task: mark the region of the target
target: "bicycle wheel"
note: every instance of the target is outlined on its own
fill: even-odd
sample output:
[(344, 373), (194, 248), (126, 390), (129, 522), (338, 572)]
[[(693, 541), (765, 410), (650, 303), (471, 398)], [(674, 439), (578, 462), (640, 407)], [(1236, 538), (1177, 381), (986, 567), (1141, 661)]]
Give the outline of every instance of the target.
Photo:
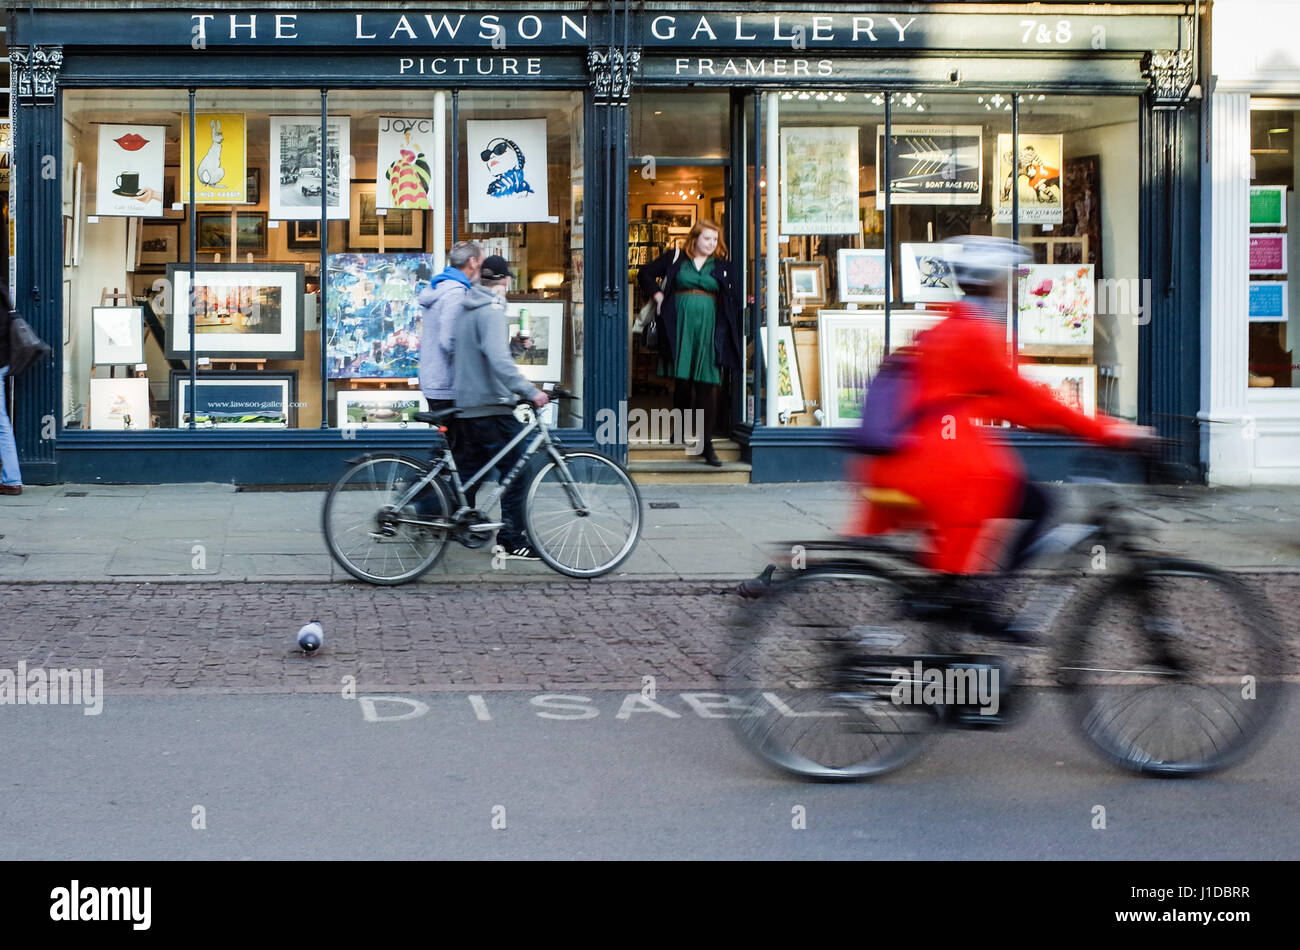
[(636, 486), (623, 468), (603, 455), (586, 452), (564, 452), (563, 459), (568, 476), (553, 459), (540, 469), (530, 484), (525, 500), (525, 521), (533, 547), (543, 561), (556, 571), (572, 577), (595, 577), (613, 570), (631, 553), (639, 536), (641, 521), (641, 500)]
[(454, 510), (446, 488), (439, 479), (429, 484), (414, 501), (399, 511), (393, 506), (428, 470), (427, 464), (405, 456), (369, 456), (348, 468), (327, 494), (323, 510), (323, 529), (329, 551), (336, 561), (354, 577), (373, 584), (396, 585), (417, 578), (434, 565), (446, 549), (449, 539), (447, 530), (406, 523), (403, 519), (449, 519)]
[(1239, 579), (1202, 564), (1164, 558), (1134, 573), (1113, 578), (1081, 597), (1079, 610), (1066, 630), (1073, 632), (1060, 657), (1059, 679), (1074, 692), (1071, 716), (1091, 743), (1111, 762), (1136, 773), (1160, 776), (1191, 776), (1223, 769), (1240, 760), (1264, 734), (1281, 701), (1282, 646), (1276, 637), (1277, 625), (1263, 597), (1247, 588)]
[(894, 582), (869, 568), (841, 567), (811, 568), (776, 586), (756, 604), (742, 608), (737, 618), (738, 629), (724, 679), (728, 693), (742, 701), (741, 712), (733, 721), (742, 743), (766, 762), (785, 772), (818, 780), (836, 781), (865, 779), (897, 769), (914, 758), (938, 723), (937, 709), (913, 702), (895, 688), (912, 682), (913, 662), (935, 655), (936, 642), (928, 625), (903, 618), (899, 609), (901, 590)]

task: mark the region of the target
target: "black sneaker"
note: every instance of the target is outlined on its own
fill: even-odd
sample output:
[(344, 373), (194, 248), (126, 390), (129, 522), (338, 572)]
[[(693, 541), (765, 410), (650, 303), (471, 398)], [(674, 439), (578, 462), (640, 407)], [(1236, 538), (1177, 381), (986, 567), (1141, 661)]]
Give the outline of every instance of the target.
[(527, 544), (521, 544), (511, 548), (505, 549), (505, 556), (510, 559), (516, 559), (536, 561), (540, 560), (540, 556)]

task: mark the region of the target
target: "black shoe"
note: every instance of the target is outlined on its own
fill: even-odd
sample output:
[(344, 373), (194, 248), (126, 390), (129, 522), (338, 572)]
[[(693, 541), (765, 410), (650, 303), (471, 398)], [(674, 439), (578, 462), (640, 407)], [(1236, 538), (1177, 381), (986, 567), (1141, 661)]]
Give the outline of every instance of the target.
[(537, 561), (541, 557), (525, 542), (515, 542), (508, 544), (498, 544), (493, 553), (502, 553), (507, 559), (515, 559)]

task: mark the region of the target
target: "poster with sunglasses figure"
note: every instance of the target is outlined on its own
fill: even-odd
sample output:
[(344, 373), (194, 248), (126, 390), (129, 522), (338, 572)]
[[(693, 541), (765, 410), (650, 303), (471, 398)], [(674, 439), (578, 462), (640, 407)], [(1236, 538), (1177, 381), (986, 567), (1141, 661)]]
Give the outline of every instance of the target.
[(498, 223), (543, 222), (551, 220), (547, 187), (547, 144), (545, 119), (467, 120), (468, 182), (469, 196), (468, 223)]

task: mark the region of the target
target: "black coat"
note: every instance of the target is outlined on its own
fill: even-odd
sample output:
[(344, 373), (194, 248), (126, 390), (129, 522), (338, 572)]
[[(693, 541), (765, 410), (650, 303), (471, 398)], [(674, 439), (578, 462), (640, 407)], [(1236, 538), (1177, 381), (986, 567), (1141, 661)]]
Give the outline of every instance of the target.
[[(735, 266), (725, 258), (715, 256), (713, 276), (719, 285), (715, 334), (715, 360), (719, 367), (739, 372), (742, 368), (742, 341), (739, 292), (736, 283), (737, 275)], [(660, 311), (660, 352), (669, 366), (675, 361), (674, 347), (677, 339), (676, 293), (675, 286), (678, 269), (690, 260), (684, 251), (674, 260), (674, 250), (669, 250), (639, 271), (638, 280), (644, 295), (653, 300), (653, 294), (663, 289), (664, 298)], [(656, 283), (662, 278), (662, 288)]]

